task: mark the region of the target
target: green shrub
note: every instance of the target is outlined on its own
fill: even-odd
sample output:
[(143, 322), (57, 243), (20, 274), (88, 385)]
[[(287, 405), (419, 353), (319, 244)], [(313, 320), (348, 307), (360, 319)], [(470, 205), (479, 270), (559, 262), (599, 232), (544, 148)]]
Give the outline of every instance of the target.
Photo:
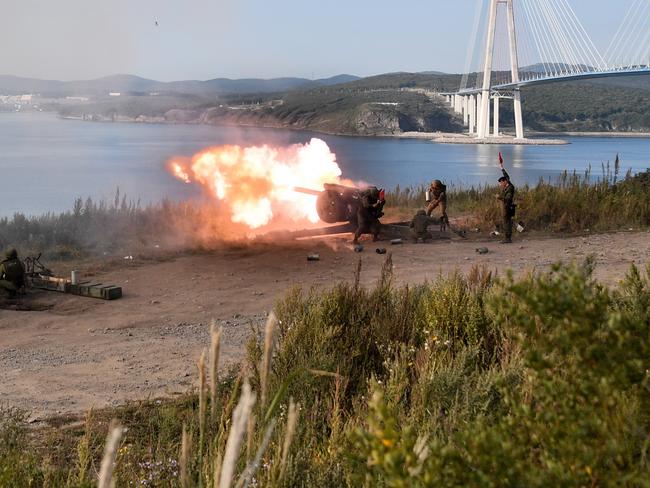
[[(650, 404), (650, 268), (644, 273), (633, 267), (618, 289), (609, 290), (592, 279), (592, 262), (570, 267), (556, 266), (551, 272), (493, 283), (486, 271), (477, 268), (466, 277), (457, 274), (415, 287), (394, 287), (389, 258), (376, 287), (361, 287), (359, 270), (353, 284), (340, 284), (325, 292), (293, 290), (276, 306), (278, 341), (271, 359), (267, 402), (258, 399), (249, 417), (235, 465), (236, 480), (249, 465), (256, 486), (385, 486), (389, 487), (424, 486), (649, 486)], [(28, 436), (24, 415), (8, 410), (0, 411), (0, 479), (2, 486), (89, 486), (94, 480), (110, 418), (119, 418), (127, 429), (117, 454), (115, 477), (117, 485), (179, 486), (182, 431), (189, 433), (188, 485), (213, 486), (233, 423), (233, 411), (248, 378), (257, 391), (263, 382), (261, 360), (271, 350), (254, 333), (243, 373), (226, 375), (218, 387), (215, 416), (208, 416), (202, 436), (201, 401), (194, 393), (175, 400), (138, 402), (88, 416), (84, 429), (49, 430)], [(251, 464), (259, 450), (259, 464)]]
[[(534, 186), (516, 184), (517, 221), (523, 221), (527, 230), (567, 233), (587, 231), (608, 231), (632, 227), (647, 227), (650, 223), (650, 170), (634, 176), (628, 174), (620, 180), (618, 175), (620, 164), (617, 156), (613, 168), (603, 167), (604, 177), (592, 182), (591, 169), (582, 174), (563, 172), (555, 182), (541, 180)], [(471, 226), (491, 231), (501, 220), (500, 208), (495, 196), (499, 191), (497, 186), (480, 186), (467, 188), (448, 188), (448, 213), (452, 219), (457, 218), (468, 221)], [(414, 211), (424, 205), (424, 187), (402, 189), (397, 187), (395, 191), (387, 193), (387, 205), (405, 208)]]

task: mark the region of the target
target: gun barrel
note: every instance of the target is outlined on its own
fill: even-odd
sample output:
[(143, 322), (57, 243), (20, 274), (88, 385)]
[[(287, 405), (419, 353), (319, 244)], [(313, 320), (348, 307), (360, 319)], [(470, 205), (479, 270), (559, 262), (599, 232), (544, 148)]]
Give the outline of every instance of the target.
[(301, 187), (294, 187), (293, 190), (299, 193), (307, 194), (310, 195), (319, 196), (322, 192), (322, 191)]

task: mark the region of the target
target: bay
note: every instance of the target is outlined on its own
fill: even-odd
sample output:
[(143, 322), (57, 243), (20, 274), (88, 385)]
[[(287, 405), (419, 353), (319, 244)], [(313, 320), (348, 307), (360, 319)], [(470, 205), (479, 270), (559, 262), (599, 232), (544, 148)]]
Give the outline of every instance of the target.
[(634, 173), (650, 168), (650, 138), (568, 137), (570, 144), (557, 146), (469, 145), (436, 144), (425, 140), (336, 136), (289, 130), (190, 125), (96, 123), (61, 119), (52, 114), (40, 113), (0, 113), (0, 172), (3, 184), (0, 190), (0, 214), (5, 216), (20, 212), (30, 215), (70, 210), (76, 197), (113, 200), (117, 188), (131, 200), (147, 204), (166, 198), (177, 200), (202, 198), (200, 189), (175, 179), (165, 170), (165, 163), (173, 156), (189, 156), (209, 146), (228, 144), (255, 145), (283, 145), (308, 142), (313, 137), (322, 138), (336, 155), (344, 177), (356, 181), (363, 181), (387, 188), (423, 184), (435, 177), (455, 186), (494, 183), (499, 176), (498, 151), (502, 153), (515, 184), (536, 183), (540, 178), (553, 179), (565, 170), (582, 173), (591, 166), (594, 179), (601, 175), (603, 165), (612, 164), (617, 153), (621, 161), (621, 176), (629, 169)]

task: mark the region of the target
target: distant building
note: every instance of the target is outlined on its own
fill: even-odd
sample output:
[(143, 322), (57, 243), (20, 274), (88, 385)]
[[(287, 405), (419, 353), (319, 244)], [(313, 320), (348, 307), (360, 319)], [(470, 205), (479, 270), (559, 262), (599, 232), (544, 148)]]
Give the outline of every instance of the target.
[(66, 96), (67, 101), (68, 100), (77, 101), (88, 101), (89, 99), (88, 97), (78, 96)]
[(32, 95), (30, 94), (24, 94), (20, 96), (20, 102), (28, 103), (31, 102), (32, 98)]
[(109, 96), (116, 97), (122, 96), (121, 95), (121, 93), (119, 92), (109, 92)]

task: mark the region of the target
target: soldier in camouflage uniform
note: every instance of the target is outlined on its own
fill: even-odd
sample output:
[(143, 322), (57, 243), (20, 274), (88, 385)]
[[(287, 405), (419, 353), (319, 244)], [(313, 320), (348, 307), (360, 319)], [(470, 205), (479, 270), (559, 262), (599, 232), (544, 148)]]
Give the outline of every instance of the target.
[(510, 176), (504, 168), (503, 163), (500, 159), (500, 165), (503, 175), (498, 180), (501, 190), (496, 197), (501, 203), (502, 219), (502, 225), (504, 234), (504, 238), (501, 242), (505, 244), (512, 243), (512, 237), (513, 219), (515, 215), (515, 211), (516, 207), (514, 203), (515, 188), (510, 180)]
[(382, 192), (375, 187), (371, 187), (360, 193), (360, 204), (357, 213), (357, 229), (354, 238), (353, 243), (358, 244), (359, 237), (364, 233), (369, 233), (373, 235), (373, 242), (378, 240), (381, 225), (379, 219), (383, 214), (383, 208), (385, 201), (381, 198)]
[(413, 238), (416, 243), (420, 239), (425, 242), (433, 237), (431, 233), (428, 230), (428, 226), (438, 222), (432, 218), (427, 215), (425, 210), (419, 210), (413, 218), (410, 224), (411, 232)]
[(426, 215), (431, 217), (433, 210), (440, 206), (441, 213), (440, 222), (441, 230), (445, 230), (449, 222), (446, 210), (447, 208), (446, 186), (438, 179), (432, 181), (428, 191), (429, 197), (427, 201)]
[(0, 290), (3, 290), (11, 297), (15, 296), (18, 290), (20, 290), (24, 285), (25, 269), (22, 263), (18, 258), (16, 249), (10, 248), (6, 253), (6, 258), (0, 262)]

